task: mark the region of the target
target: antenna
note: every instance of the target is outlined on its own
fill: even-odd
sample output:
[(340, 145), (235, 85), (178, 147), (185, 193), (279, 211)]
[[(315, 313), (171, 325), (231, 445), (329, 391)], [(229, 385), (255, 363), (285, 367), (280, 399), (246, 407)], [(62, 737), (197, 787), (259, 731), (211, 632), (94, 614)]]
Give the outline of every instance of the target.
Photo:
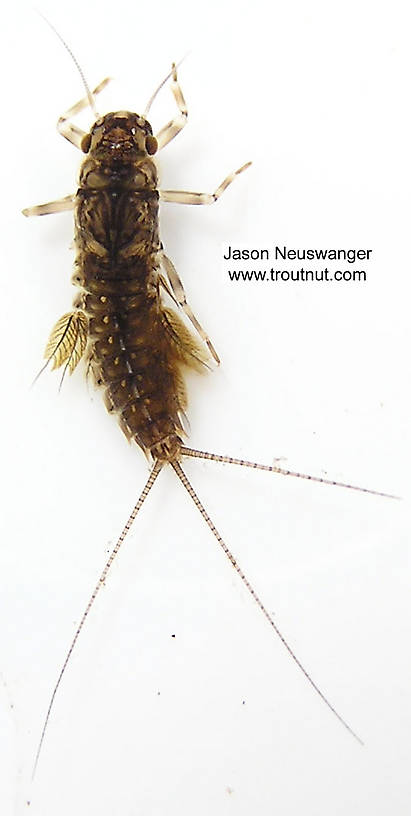
[(99, 115), (96, 107), (94, 98), (81, 67), (76, 57), (62, 36), (55, 27), (42, 12), (38, 11), (37, 12), (54, 32), (69, 54), (73, 61), (79, 73), (85, 89), (90, 106), (96, 119), (98, 119)]

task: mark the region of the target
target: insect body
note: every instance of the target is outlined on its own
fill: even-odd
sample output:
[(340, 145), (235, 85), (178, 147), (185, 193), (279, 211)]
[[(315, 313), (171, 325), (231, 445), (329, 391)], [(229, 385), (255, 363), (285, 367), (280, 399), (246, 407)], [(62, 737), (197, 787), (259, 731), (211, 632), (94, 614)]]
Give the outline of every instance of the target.
[[(181, 467), (182, 458), (189, 456), (240, 465), (332, 484), (341, 484), (323, 479), (189, 448), (184, 445), (184, 421), (187, 404), (183, 369), (205, 370), (210, 355), (219, 363), (216, 351), (188, 304), (181, 281), (172, 263), (164, 253), (158, 231), (158, 200), (190, 204), (209, 204), (215, 202), (236, 176), (250, 165), (245, 165), (225, 179), (213, 194), (158, 190), (154, 154), (172, 140), (186, 123), (187, 111), (174, 64), (171, 73), (171, 88), (178, 107), (178, 115), (154, 136), (146, 117), (122, 111), (97, 118), (89, 133), (85, 133), (70, 122), (71, 117), (89, 104), (94, 108), (94, 96), (105, 87), (107, 79), (59, 119), (58, 128), (63, 135), (86, 154), (81, 170), (78, 192), (60, 200), (25, 210), (24, 215), (40, 215), (72, 209), (75, 214), (75, 242), (77, 253), (73, 281), (80, 289), (72, 311), (61, 318), (53, 329), (46, 351), (47, 361), (73, 371), (84, 353), (96, 382), (103, 389), (108, 410), (116, 414), (126, 436), (138, 444), (152, 464), (150, 476), (110, 556), (81, 619), (53, 692), (45, 722), (37, 755), (37, 762), (56, 693), (76, 642), (97, 594), (130, 527), (162, 468), (167, 464), (171, 465), (243, 582), (292, 657), (321, 698), (355, 738), (359, 739), (335, 710), (302, 666), (216, 529)], [(175, 311), (162, 301), (165, 292), (185, 313), (201, 338), (201, 343), (191, 334)], [(339, 485), (359, 490), (351, 485)]]
[[(182, 286), (173, 265), (163, 252), (158, 229), (158, 203), (160, 197), (167, 201), (202, 204), (214, 202), (235, 176), (250, 165), (245, 165), (227, 178), (213, 195), (175, 191), (158, 192), (156, 166), (151, 156), (174, 137), (185, 121), (186, 113), (184, 101), (173, 66), (173, 90), (180, 107), (180, 119), (171, 121), (155, 139), (150, 125), (145, 118), (129, 112), (111, 113), (97, 120), (89, 134), (83, 134), (66, 121), (69, 115), (86, 104), (86, 99), (80, 101), (60, 121), (63, 134), (88, 154), (81, 168), (79, 188), (75, 196), (24, 211), (26, 215), (42, 214), (75, 208), (76, 270), (72, 281), (83, 290), (75, 302), (76, 311), (64, 315), (53, 329), (45, 354), (57, 366), (65, 364), (73, 372), (88, 344), (88, 363), (97, 384), (105, 387), (105, 400), (108, 410), (118, 414), (121, 426), (127, 437), (137, 442), (151, 460), (162, 462), (173, 461), (179, 457), (184, 430), (182, 422), (187, 404), (182, 371), (184, 367), (203, 371), (209, 355), (192, 336), (175, 312), (162, 305), (162, 292), (166, 291), (186, 312), (217, 362), (218, 355), (187, 303)], [(105, 85), (105, 80), (93, 93), (99, 92)]]
[(97, 383), (104, 385), (106, 406), (118, 414), (121, 427), (130, 439), (134, 439), (153, 460), (168, 461), (176, 458), (181, 444), (182, 426), (180, 416), (187, 406), (180, 366), (202, 367), (204, 356), (175, 314), (163, 307), (161, 300), (161, 277), (158, 271), (161, 248), (158, 232), (158, 199), (156, 167), (150, 156), (158, 146), (147, 121), (135, 114), (118, 113), (109, 115), (96, 123), (89, 137), (89, 155), (82, 167), (76, 205), (76, 244), (78, 251), (75, 280), (83, 289), (76, 302), (80, 322), (87, 319), (90, 342), (90, 363)]

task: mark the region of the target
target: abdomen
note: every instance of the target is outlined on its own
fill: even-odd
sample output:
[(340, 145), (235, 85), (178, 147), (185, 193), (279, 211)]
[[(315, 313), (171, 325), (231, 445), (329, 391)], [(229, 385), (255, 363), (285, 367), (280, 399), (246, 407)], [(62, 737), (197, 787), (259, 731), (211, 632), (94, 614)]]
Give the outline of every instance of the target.
[(186, 406), (186, 398), (181, 369), (183, 365), (198, 368), (198, 358), (189, 358), (187, 336), (195, 343), (177, 316), (163, 306), (159, 290), (156, 256), (160, 248), (157, 217), (158, 195), (156, 191), (91, 190), (80, 188), (77, 196), (76, 215), (76, 242), (77, 254), (74, 281), (82, 290), (75, 304), (86, 313), (89, 321), (89, 366), (98, 385), (105, 389), (105, 402), (109, 411), (117, 414), (122, 429), (129, 439), (134, 439), (146, 454), (156, 459), (170, 460), (177, 457), (183, 430), (180, 418)]

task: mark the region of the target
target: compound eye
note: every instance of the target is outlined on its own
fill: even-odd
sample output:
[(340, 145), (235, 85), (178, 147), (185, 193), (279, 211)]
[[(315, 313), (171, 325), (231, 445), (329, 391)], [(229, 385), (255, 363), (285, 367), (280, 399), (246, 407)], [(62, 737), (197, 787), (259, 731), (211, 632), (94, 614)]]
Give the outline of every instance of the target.
[(147, 135), (145, 142), (145, 146), (146, 150), (149, 155), (152, 155), (156, 153), (158, 148), (158, 144), (157, 141), (155, 137), (151, 135), (149, 135), (148, 137)]
[(91, 141), (91, 134), (87, 133), (89, 134), (85, 134), (81, 142), (81, 150), (85, 153), (89, 152)]

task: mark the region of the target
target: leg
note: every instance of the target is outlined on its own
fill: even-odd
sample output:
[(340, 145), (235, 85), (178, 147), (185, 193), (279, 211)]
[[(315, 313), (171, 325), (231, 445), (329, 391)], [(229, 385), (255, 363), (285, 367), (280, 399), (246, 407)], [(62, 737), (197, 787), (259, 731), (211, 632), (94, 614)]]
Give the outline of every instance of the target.
[(169, 190), (159, 191), (160, 199), (167, 202), (197, 205), (202, 205), (211, 204), (217, 201), (218, 199), (236, 177), (250, 166), (252, 162), (247, 162), (243, 166), (226, 177), (213, 194), (184, 191)]
[(172, 70), (173, 68), (171, 89), (179, 111), (178, 115), (160, 130), (156, 135), (159, 150), (163, 148), (166, 145), (182, 130), (186, 123), (188, 114), (186, 105), (183, 94), (177, 79), (177, 72), (175, 64), (173, 63)]
[[(76, 126), (71, 124), (68, 120), (70, 119), (90, 104), (90, 99), (86, 96), (71, 107), (63, 114), (59, 117), (57, 125), (58, 132), (74, 145), (80, 149), (82, 140), (85, 135), (85, 132)], [(102, 91), (110, 81), (110, 77), (103, 80), (92, 92), (93, 97)]]
[(58, 200), (35, 206), (22, 210), (22, 214), (27, 217), (32, 216), (40, 216), (74, 209), (75, 193)]
[[(191, 308), (187, 302), (183, 284), (171, 260), (162, 252), (160, 255), (160, 261), (165, 271), (174, 297), (173, 298), (188, 317), (203, 341), (205, 342), (210, 352), (217, 364), (219, 364), (220, 360), (217, 353), (208, 336), (195, 316)], [(168, 285), (165, 288), (169, 293)], [(160, 283), (162, 283), (162, 279), (160, 276)]]

